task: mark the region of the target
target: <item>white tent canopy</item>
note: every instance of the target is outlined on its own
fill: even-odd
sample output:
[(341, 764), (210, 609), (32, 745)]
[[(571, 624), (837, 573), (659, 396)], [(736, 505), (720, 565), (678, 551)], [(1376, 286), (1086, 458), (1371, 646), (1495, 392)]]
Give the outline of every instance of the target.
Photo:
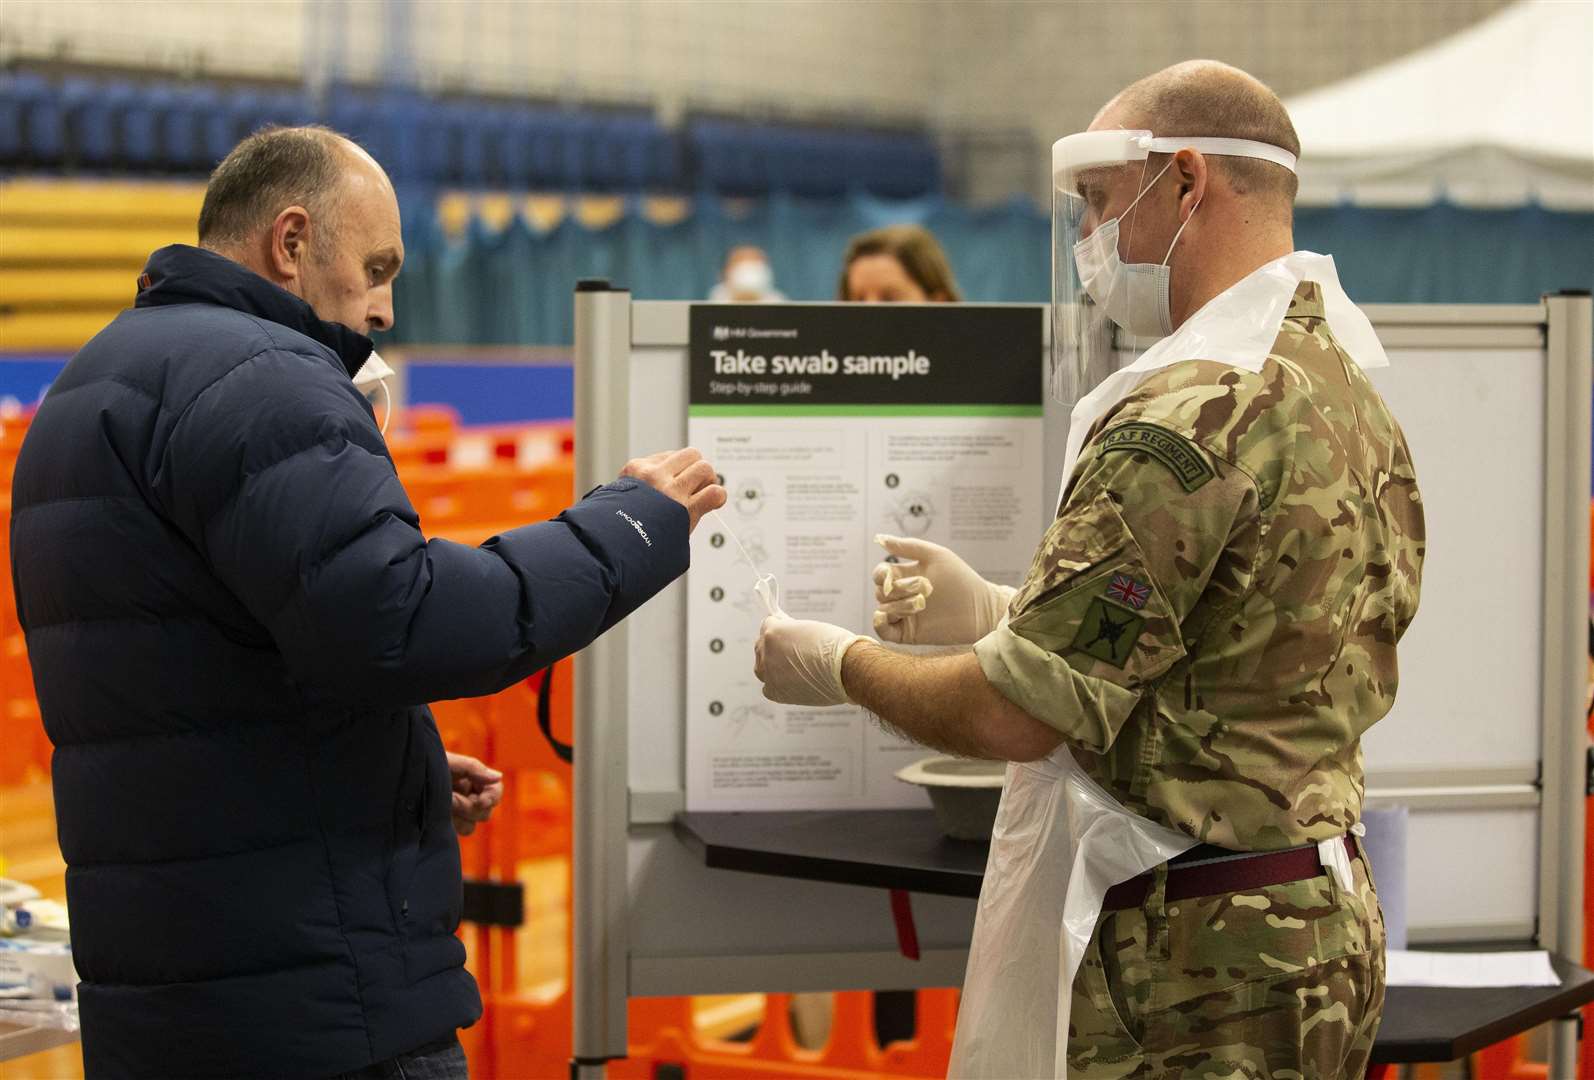
[(1346, 199), (1369, 205), (1425, 205), (1444, 198), (1468, 206), (1508, 206), (1536, 200), (1551, 208), (1594, 210), (1594, 0), (1521, 0), (1467, 30), (1403, 58), (1286, 102), (1302, 143), (1300, 203), (1331, 204)]

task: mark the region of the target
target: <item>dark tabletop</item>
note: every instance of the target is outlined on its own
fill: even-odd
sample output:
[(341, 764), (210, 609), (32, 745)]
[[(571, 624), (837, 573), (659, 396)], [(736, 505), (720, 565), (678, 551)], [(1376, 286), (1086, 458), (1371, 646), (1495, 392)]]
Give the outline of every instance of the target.
[(1554, 954), (1550, 959), (1563, 984), (1557, 987), (1443, 988), (1417, 987), (1391, 987), (1387, 992), (1383, 1018), (1372, 1054), (1373, 1063), (1435, 1062), (1455, 1060), (1541, 1024), (1567, 1015), (1594, 1001), (1594, 973)]
[(710, 866), (779, 876), (973, 898), (978, 897), (987, 855), (987, 843), (950, 840), (941, 834), (929, 809), (906, 811), (683, 813), (675, 819), (675, 833)]
[[(952, 840), (941, 835), (930, 810), (883, 811), (687, 813), (676, 816), (676, 835), (710, 867), (821, 881), (963, 897), (978, 897), (987, 855), (987, 844)], [(1436, 1062), (1454, 1060), (1594, 1002), (1594, 973), (1559, 957), (1551, 957), (1562, 986), (1467, 989), (1399, 987), (1389, 989), (1372, 1059), (1376, 1063)]]

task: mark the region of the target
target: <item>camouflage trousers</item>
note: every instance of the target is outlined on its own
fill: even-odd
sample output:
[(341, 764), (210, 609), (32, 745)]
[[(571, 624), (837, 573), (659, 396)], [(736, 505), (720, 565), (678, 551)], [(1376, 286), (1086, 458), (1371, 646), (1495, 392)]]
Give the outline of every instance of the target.
[(1363, 1077), (1384, 1002), (1384, 928), (1375, 888), (1363, 856), (1352, 861), (1355, 890), (1340, 889), (1330, 875), (1249, 891), (1164, 903), (1165, 867), (1156, 870), (1156, 881), (1141, 908), (1102, 913), (1073, 987), (1067, 1051), (1069, 1079), (1154, 1078), (1332, 1080)]

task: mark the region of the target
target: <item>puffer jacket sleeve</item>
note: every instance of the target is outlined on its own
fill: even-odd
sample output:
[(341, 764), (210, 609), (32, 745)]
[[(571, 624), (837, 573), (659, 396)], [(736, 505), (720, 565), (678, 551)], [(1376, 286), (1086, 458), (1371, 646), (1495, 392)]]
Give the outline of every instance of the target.
[(643, 483), (626, 479), (601, 487), (553, 520), (502, 532), (477, 548), (423, 536), (416, 512), (401, 486), (369, 407), (346, 376), (322, 358), (272, 348), (251, 357), (205, 389), (158, 434), (150, 466), (150, 489), (171, 520), (275, 641), (292, 676), (316, 699), (398, 705), (493, 693), (588, 644), (687, 570), (689, 517), (682, 506)]

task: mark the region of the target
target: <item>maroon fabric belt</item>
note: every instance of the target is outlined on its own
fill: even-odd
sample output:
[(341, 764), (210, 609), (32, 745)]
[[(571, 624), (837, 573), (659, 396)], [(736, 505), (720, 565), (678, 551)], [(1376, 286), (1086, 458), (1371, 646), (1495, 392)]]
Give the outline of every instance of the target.
[[(1176, 860), (1169, 864), (1164, 900), (1174, 901), (1253, 889), (1311, 879), (1325, 873), (1315, 844), (1307, 847), (1250, 855), (1231, 853), (1236, 856), (1205, 864), (1182, 866)], [(1152, 887), (1153, 873), (1147, 872), (1111, 887), (1105, 895), (1103, 911), (1115, 911), (1136, 908), (1143, 904)], [(1349, 835), (1344, 840), (1347, 853), (1353, 861), (1357, 856), (1357, 847)]]

